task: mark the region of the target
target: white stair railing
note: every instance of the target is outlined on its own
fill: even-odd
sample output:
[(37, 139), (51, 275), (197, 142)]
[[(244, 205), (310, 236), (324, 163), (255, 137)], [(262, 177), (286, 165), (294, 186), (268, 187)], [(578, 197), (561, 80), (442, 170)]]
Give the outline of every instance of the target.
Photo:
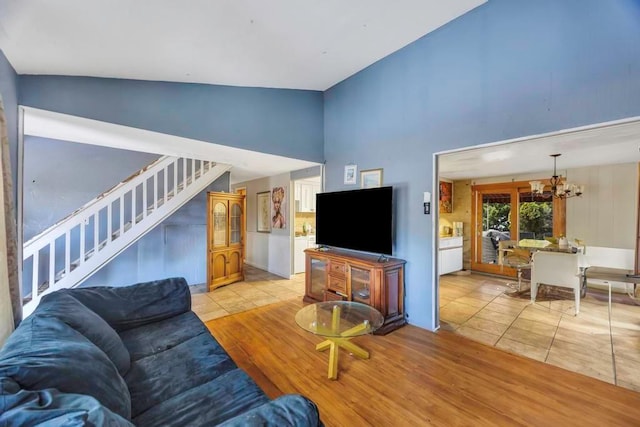
[(25, 243), (23, 250), (23, 280), (31, 285), (30, 294), (23, 297), (23, 315), (27, 316), (34, 310), (42, 296), (55, 290), (76, 286), (174, 212), (225, 172), (230, 169), (229, 165), (200, 160), (165, 156), (161, 158), (80, 208), (70, 215)]

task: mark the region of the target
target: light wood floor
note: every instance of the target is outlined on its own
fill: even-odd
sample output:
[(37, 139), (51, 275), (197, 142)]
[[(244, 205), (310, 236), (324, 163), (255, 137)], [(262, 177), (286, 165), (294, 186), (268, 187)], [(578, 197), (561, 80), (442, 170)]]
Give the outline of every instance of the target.
[(315, 401), (326, 426), (345, 426), (500, 425), (525, 425), (640, 426), (640, 393), (626, 389), (527, 358), (523, 358), (446, 331), (434, 333), (408, 325), (385, 336), (356, 337), (353, 341), (371, 352), (370, 360), (355, 359), (344, 352), (340, 355), (339, 380), (333, 381), (326, 378), (328, 354), (314, 351), (315, 345), (323, 340), (299, 328), (294, 321), (295, 314), (304, 304), (299, 300), (288, 300), (206, 322), (209, 329), (240, 367), (247, 371), (269, 396), (274, 398), (284, 393), (301, 393)]

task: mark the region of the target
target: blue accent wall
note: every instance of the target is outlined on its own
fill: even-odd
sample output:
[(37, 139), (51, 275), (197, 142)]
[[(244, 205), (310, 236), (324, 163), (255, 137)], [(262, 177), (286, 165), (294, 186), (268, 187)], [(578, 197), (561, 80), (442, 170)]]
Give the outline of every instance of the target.
[(10, 151), (11, 172), (13, 181), (13, 185), (14, 207), (17, 206), (17, 157), (18, 135), (18, 75), (1, 50), (0, 51), (0, 92), (3, 101), (6, 119), (8, 127), (7, 132), (9, 141)]
[(206, 283), (207, 194), (210, 191), (230, 191), (230, 174), (227, 172), (220, 177), (165, 220), (89, 278), (82, 283), (80, 287), (105, 285), (114, 286), (125, 286), (140, 282), (178, 276), (184, 277), (190, 285)]
[(83, 77), (21, 75), (19, 80), (20, 88), (20, 104), (27, 106), (200, 140), (219, 144), (317, 162), (323, 161), (323, 93), (316, 91), (258, 88)]
[(325, 92), (325, 151), (327, 192), (350, 188), (342, 184), (345, 164), (356, 163), (359, 169), (384, 168), (384, 184), (394, 186), (396, 227), (394, 256), (406, 259), (406, 311), (412, 324), (431, 329), (436, 328), (434, 286), (432, 275), (432, 216), (422, 214), (423, 191), (433, 191), (433, 153), (445, 150), (640, 115), (640, 2), (636, 0), (490, 0), (489, 2), (374, 64)]
[(25, 242), (62, 219), (93, 199), (159, 158), (157, 154), (147, 153), (29, 136), (24, 137), (24, 159), (23, 234)]

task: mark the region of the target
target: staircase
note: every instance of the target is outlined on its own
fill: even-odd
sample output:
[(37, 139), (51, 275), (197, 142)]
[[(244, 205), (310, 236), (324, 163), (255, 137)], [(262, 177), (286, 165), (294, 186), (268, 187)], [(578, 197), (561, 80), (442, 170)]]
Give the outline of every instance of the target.
[(25, 243), (23, 250), (23, 283), (31, 283), (30, 292), (23, 297), (23, 313), (25, 317), (34, 310), (42, 296), (55, 290), (74, 287), (93, 274), (105, 264), (143, 236), (229, 169), (229, 165), (200, 160), (164, 156), (77, 210), (70, 215)]

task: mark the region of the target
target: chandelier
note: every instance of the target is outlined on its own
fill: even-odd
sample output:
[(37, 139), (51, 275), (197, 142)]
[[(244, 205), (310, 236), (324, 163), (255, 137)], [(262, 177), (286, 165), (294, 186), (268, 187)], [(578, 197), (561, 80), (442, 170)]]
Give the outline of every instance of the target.
[[(554, 161), (553, 176), (550, 178), (549, 183), (551, 187), (551, 193), (555, 198), (564, 199), (583, 195), (584, 190), (584, 186), (569, 183), (564, 180), (562, 176), (557, 174), (556, 169), (556, 163), (557, 157), (561, 156), (561, 154), (552, 154)], [(531, 191), (534, 196), (539, 195), (544, 195), (544, 191), (545, 183), (538, 181), (530, 181)]]

